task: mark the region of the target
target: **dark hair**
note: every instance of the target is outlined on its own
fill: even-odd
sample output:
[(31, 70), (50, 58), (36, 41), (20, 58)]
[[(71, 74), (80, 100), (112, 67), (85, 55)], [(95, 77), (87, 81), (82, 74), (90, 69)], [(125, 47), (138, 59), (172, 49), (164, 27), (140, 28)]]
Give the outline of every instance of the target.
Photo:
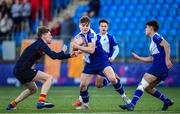
[(157, 21), (155, 20), (150, 20), (152, 21), (148, 21), (146, 24), (146, 25), (151, 26), (152, 26), (155, 32), (157, 32), (159, 29), (159, 25)]
[(40, 26), (38, 29), (37, 35), (39, 36), (37, 37), (42, 37), (42, 35), (49, 32), (51, 30), (49, 29), (45, 26)]
[(99, 20), (99, 25), (102, 23), (106, 23), (108, 26), (109, 24), (108, 20), (104, 19), (100, 19), (102, 20)]
[(86, 23), (90, 24), (91, 21), (89, 17), (87, 16), (82, 16), (80, 19), (80, 23), (83, 24), (81, 23)]

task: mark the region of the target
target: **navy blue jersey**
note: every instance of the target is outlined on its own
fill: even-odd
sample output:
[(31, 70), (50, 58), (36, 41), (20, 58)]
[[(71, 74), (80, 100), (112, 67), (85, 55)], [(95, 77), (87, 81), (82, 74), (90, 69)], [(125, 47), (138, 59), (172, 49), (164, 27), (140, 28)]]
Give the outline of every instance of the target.
[(51, 50), (44, 41), (40, 38), (38, 38), (38, 40), (33, 43), (33, 44), (26, 48), (20, 57), (15, 66), (15, 69), (24, 70), (29, 69), (34, 65), (36, 61), (40, 59), (40, 58), (46, 54), (53, 59), (65, 59), (70, 58), (70, 54), (64, 54), (64, 52), (62, 51), (57, 53)]
[(107, 33), (105, 35), (101, 35), (99, 34), (101, 33), (97, 34), (97, 38), (100, 42), (104, 51), (105, 51), (109, 58), (110, 57), (113, 55), (114, 51), (113, 47), (118, 45), (117, 44), (117, 43), (114, 37), (111, 35)]

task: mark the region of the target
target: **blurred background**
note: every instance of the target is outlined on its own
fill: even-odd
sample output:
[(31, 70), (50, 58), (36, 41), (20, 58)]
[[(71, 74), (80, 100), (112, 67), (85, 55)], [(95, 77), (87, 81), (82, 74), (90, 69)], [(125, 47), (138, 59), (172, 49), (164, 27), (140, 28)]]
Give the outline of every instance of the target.
[[(98, 21), (103, 18), (107, 19), (110, 23), (109, 29), (109, 33), (115, 36), (120, 49), (118, 56), (113, 64), (113, 67), (115, 71), (121, 78), (122, 83), (126, 85), (136, 85), (138, 83), (145, 72), (151, 65), (146, 63), (141, 63), (132, 59), (131, 54), (132, 51), (142, 56), (149, 56), (149, 49), (150, 40), (145, 35), (145, 23), (153, 18), (158, 21), (160, 25), (159, 33), (168, 41), (171, 47), (171, 57), (174, 65), (169, 73), (169, 77), (161, 84), (164, 86), (180, 86), (180, 79), (179, 75), (180, 65), (180, 14), (180, 0), (0, 0), (0, 86), (20, 86), (20, 84), (13, 74), (13, 67), (21, 53), (21, 52), (37, 38), (36, 34), (37, 26), (44, 25), (49, 27), (54, 38), (53, 42), (50, 46), (52, 50), (59, 51), (64, 43), (69, 46), (70, 42), (79, 31), (78, 25), (80, 17), (84, 15), (90, 16), (92, 22), (91, 27), (96, 31), (94, 32), (99, 33)], [(65, 85), (79, 85), (80, 79), (80, 74), (83, 68), (82, 54), (76, 58), (70, 59), (65, 61), (53, 60), (46, 56), (39, 61), (34, 67), (50, 74), (54, 76), (54, 86)], [(92, 81), (92, 85), (94, 85), (94, 78)]]

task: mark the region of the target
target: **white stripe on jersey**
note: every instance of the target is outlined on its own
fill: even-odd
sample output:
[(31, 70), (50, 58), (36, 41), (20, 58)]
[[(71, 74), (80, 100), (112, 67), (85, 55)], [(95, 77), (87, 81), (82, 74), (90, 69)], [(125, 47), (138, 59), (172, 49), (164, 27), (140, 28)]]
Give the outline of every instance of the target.
[(100, 35), (101, 39), (100, 37), (100, 42), (104, 51), (108, 53), (110, 52), (110, 47), (109, 49), (110, 46), (109, 39), (107, 35), (107, 34), (103, 35)]
[(152, 40), (151, 41), (150, 48), (149, 48), (151, 55), (157, 54), (160, 53), (155, 42)]
[[(150, 50), (151, 55), (154, 55), (160, 53), (160, 52), (157, 47), (157, 45), (153, 40), (151, 37), (151, 42), (149, 50)], [(155, 34), (160, 35), (158, 33)], [(163, 37), (160, 38), (165, 39)]]

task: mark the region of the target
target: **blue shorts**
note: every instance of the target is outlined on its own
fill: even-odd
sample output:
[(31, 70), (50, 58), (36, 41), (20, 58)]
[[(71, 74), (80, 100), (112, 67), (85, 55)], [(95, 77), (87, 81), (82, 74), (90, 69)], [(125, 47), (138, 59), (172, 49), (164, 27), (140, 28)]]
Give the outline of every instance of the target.
[(104, 62), (99, 62), (94, 64), (90, 63), (86, 63), (84, 67), (83, 73), (87, 74), (91, 74), (105, 76), (103, 72), (104, 68), (109, 67), (107, 66), (111, 66), (110, 62), (108, 61), (102, 61)]
[(150, 67), (148, 71), (146, 72), (150, 74), (151, 74), (159, 79), (163, 81), (168, 77), (168, 71), (164, 70), (163, 70), (159, 68)]

